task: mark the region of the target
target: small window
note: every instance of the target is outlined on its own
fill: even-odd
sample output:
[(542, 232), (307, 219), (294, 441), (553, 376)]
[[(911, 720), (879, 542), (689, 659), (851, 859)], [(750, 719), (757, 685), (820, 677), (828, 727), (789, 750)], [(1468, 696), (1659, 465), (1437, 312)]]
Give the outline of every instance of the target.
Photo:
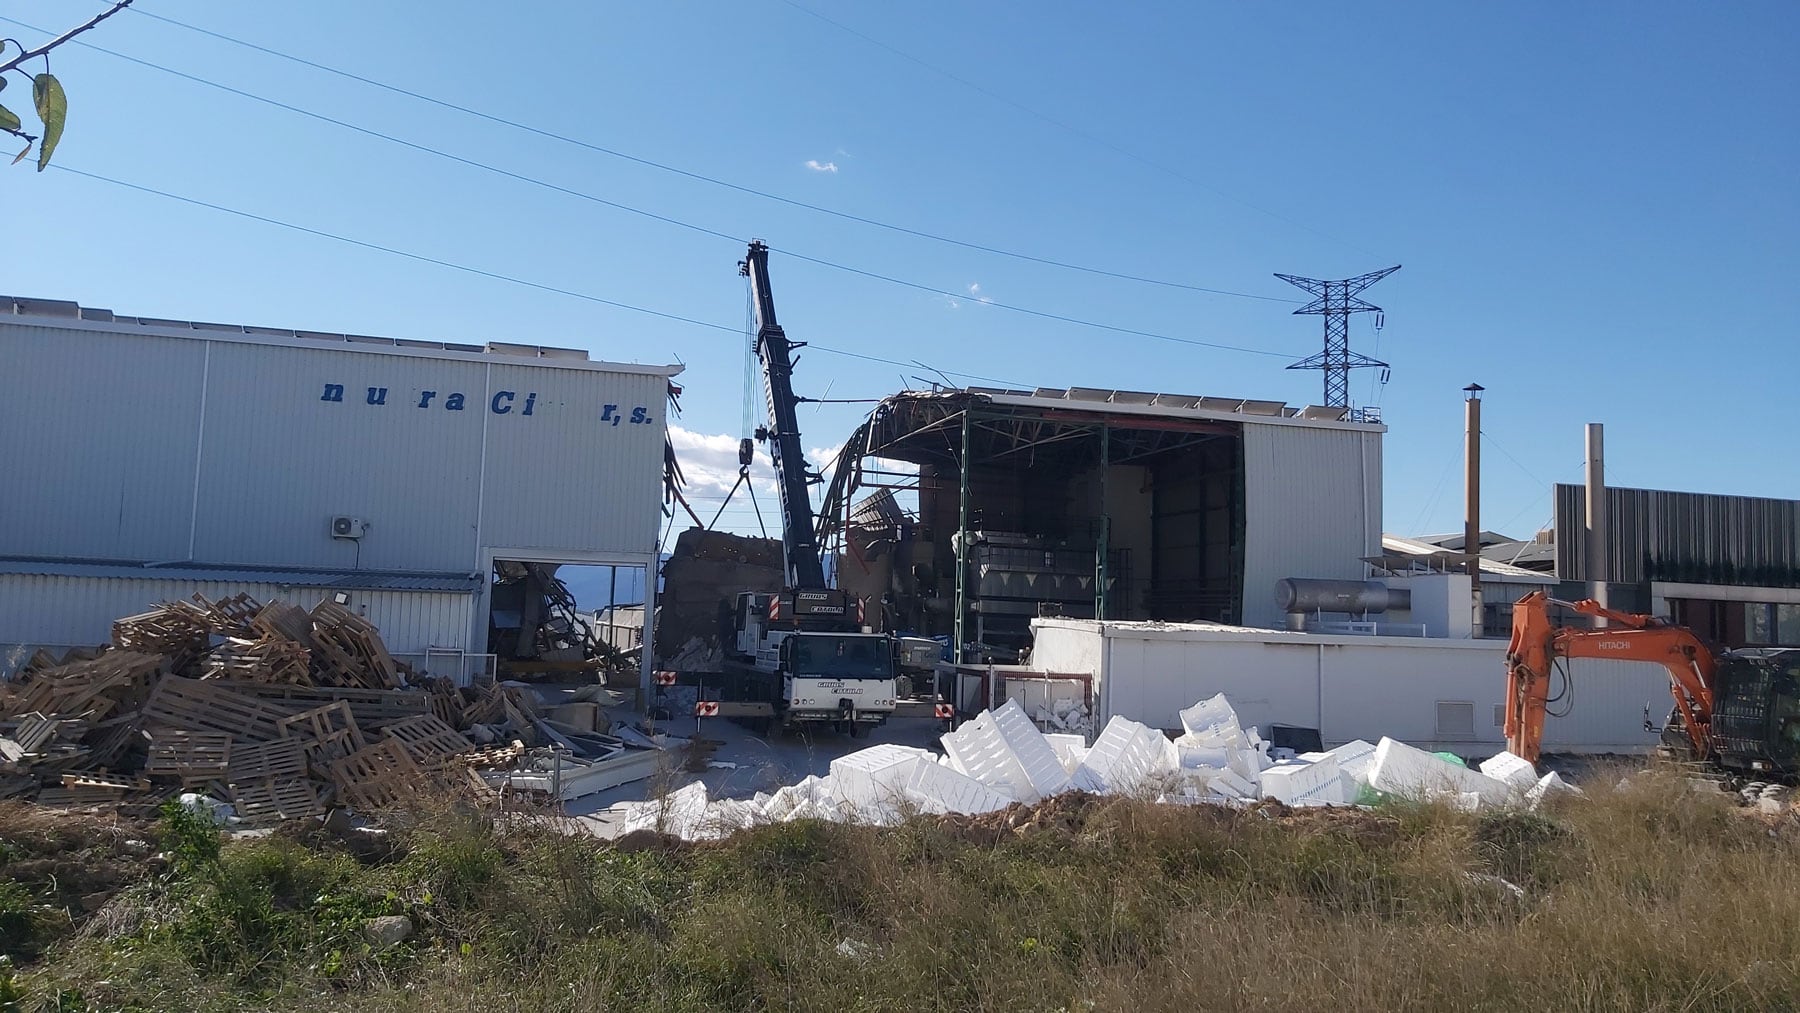
[(1775, 628), (1772, 642), (1781, 645), (1800, 646), (1800, 604), (1783, 604), (1775, 606)]
[(1774, 642), (1773, 606), (1765, 603), (1748, 603), (1744, 605), (1745, 613), (1744, 638), (1747, 645), (1768, 645)]
[(1493, 714), (1494, 727), (1499, 728), (1504, 728), (1505, 708), (1505, 704), (1495, 704)]
[(1475, 730), (1474, 703), (1464, 701), (1437, 701), (1436, 706), (1437, 723), (1436, 730), (1436, 737), (1441, 740), (1473, 739)]

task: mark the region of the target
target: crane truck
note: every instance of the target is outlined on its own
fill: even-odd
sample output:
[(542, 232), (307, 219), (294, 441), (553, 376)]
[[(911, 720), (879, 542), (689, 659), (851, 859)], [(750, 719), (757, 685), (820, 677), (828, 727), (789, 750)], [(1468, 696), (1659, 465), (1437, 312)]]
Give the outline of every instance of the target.
[[(1646, 731), (1660, 732), (1660, 750), (1732, 775), (1791, 779), (1800, 774), (1800, 649), (1719, 651), (1688, 629), (1651, 616), (1615, 611), (1593, 601), (1561, 602), (1535, 591), (1516, 602), (1506, 662), (1508, 682), (1503, 729), (1509, 751), (1535, 764), (1541, 750), (1544, 725), (1552, 704), (1571, 700), (1572, 686), (1564, 659), (1589, 658), (1656, 662), (1668, 669), (1674, 706), (1660, 730), (1645, 713)], [(1555, 623), (1548, 612), (1553, 605), (1607, 622), (1606, 627), (1590, 629)], [(1563, 681), (1552, 697), (1553, 676), (1559, 672)]]
[(806, 343), (790, 341), (777, 321), (768, 269), (768, 247), (753, 240), (738, 271), (750, 279), (756, 323), (755, 350), (761, 369), (769, 422), (754, 435), (768, 447), (776, 471), (783, 546), (784, 587), (780, 592), (743, 592), (736, 597), (727, 638), (717, 713), (746, 718), (766, 726), (831, 725), (854, 736), (886, 721), (896, 705), (896, 643), (889, 634), (868, 632), (863, 601), (855, 595), (827, 584), (808, 488), (821, 477), (805, 463), (797, 419), (798, 399), (792, 390), (793, 351)]

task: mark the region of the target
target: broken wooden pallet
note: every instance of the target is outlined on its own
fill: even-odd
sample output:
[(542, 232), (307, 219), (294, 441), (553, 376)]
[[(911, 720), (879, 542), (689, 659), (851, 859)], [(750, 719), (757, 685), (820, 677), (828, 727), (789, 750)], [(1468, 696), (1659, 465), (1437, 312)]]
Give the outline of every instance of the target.
[(415, 793), (422, 778), (422, 773), (398, 740), (384, 739), (334, 763), (331, 768), (332, 778), (345, 802), (366, 807), (377, 808), (398, 804)]
[(285, 708), (292, 714), (341, 701), (347, 703), (357, 723), (365, 733), (402, 719), (430, 712), (430, 702), (427, 694), (417, 692), (343, 687), (304, 687), (235, 682), (227, 684), (233, 690)]
[(361, 617), (329, 600), (324, 600), (312, 610), (315, 644), (325, 651), (328, 644), (335, 652), (328, 651), (330, 661), (352, 685), (362, 685), (372, 688), (398, 688), (401, 684), (398, 668), (386, 649), (377, 629)]
[(457, 754), (473, 750), (476, 743), (434, 715), (421, 715), (390, 724), (384, 730), (384, 736), (399, 742), (413, 760), (422, 767), (436, 767)]
[(231, 756), (228, 777), (232, 783), (243, 784), (265, 781), (306, 778), (308, 770), (307, 758), (299, 739), (285, 738), (261, 743), (236, 745)]
[(206, 677), (218, 679), (236, 679), (258, 682), (311, 685), (309, 649), (288, 639), (266, 636), (255, 640), (229, 638), (209, 652), (203, 666)]
[(228, 685), (216, 680), (200, 681), (170, 675), (159, 682), (144, 705), (145, 723), (197, 731), (222, 731), (243, 739), (266, 740), (280, 737), (279, 721), (291, 715), (294, 710), (236, 690), (241, 684)]
[(281, 821), (316, 815), (324, 810), (324, 802), (314, 782), (304, 777), (260, 781), (255, 783), (232, 783), (228, 790), (229, 799), (243, 825), (253, 828), (268, 826)]
[(151, 732), (149, 751), (142, 771), (149, 776), (181, 780), (184, 785), (224, 778), (229, 771), (233, 737), (225, 732), (197, 732), (180, 729), (166, 728)]
[(455, 758), (456, 762), (472, 768), (505, 770), (513, 768), (524, 755), (526, 750), (523, 741), (515, 740), (507, 746), (473, 750), (458, 754)]
[(299, 741), (310, 765), (321, 773), (328, 771), (332, 763), (366, 747), (367, 743), (348, 703), (340, 699), (329, 704), (301, 712), (278, 723), (283, 737)]
[(125, 791), (111, 788), (70, 788), (58, 786), (44, 787), (39, 793), (35, 803), (41, 806), (56, 808), (90, 808), (116, 805), (125, 798)]
[(295, 643), (310, 650), (313, 643), (313, 626), (311, 614), (301, 607), (286, 602), (270, 602), (250, 622), (252, 628), (267, 637), (276, 637)]
[(60, 777), (63, 788), (79, 791), (116, 791), (120, 793), (149, 790), (151, 784), (147, 779), (112, 774), (106, 771), (87, 770), (66, 772)]

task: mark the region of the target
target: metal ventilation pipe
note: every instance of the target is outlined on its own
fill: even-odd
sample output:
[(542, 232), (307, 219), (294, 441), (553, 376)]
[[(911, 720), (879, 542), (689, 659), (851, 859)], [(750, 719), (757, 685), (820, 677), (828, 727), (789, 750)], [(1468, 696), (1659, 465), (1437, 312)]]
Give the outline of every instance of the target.
[(1284, 612), (1291, 614), (1322, 612), (1357, 614), (1380, 614), (1392, 609), (1410, 609), (1410, 590), (1391, 587), (1378, 581), (1285, 578), (1276, 583), (1276, 598)]

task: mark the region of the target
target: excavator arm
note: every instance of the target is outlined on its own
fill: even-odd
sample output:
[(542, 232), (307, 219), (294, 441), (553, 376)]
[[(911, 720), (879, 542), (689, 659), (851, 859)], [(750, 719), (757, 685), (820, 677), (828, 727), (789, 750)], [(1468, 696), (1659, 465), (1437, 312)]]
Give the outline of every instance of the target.
[[(1672, 696), (1696, 758), (1704, 758), (1713, 753), (1710, 732), (1718, 661), (1712, 649), (1686, 628), (1672, 625), (1650, 616), (1612, 611), (1592, 601), (1570, 603), (1553, 600), (1542, 592), (1532, 592), (1514, 606), (1512, 634), (1506, 660), (1508, 680), (1504, 729), (1509, 751), (1535, 764), (1539, 756), (1549, 702), (1551, 675), (1558, 659), (1591, 658), (1657, 662), (1670, 672)], [(1617, 628), (1585, 629), (1555, 625), (1547, 611), (1552, 604), (1610, 621)]]

